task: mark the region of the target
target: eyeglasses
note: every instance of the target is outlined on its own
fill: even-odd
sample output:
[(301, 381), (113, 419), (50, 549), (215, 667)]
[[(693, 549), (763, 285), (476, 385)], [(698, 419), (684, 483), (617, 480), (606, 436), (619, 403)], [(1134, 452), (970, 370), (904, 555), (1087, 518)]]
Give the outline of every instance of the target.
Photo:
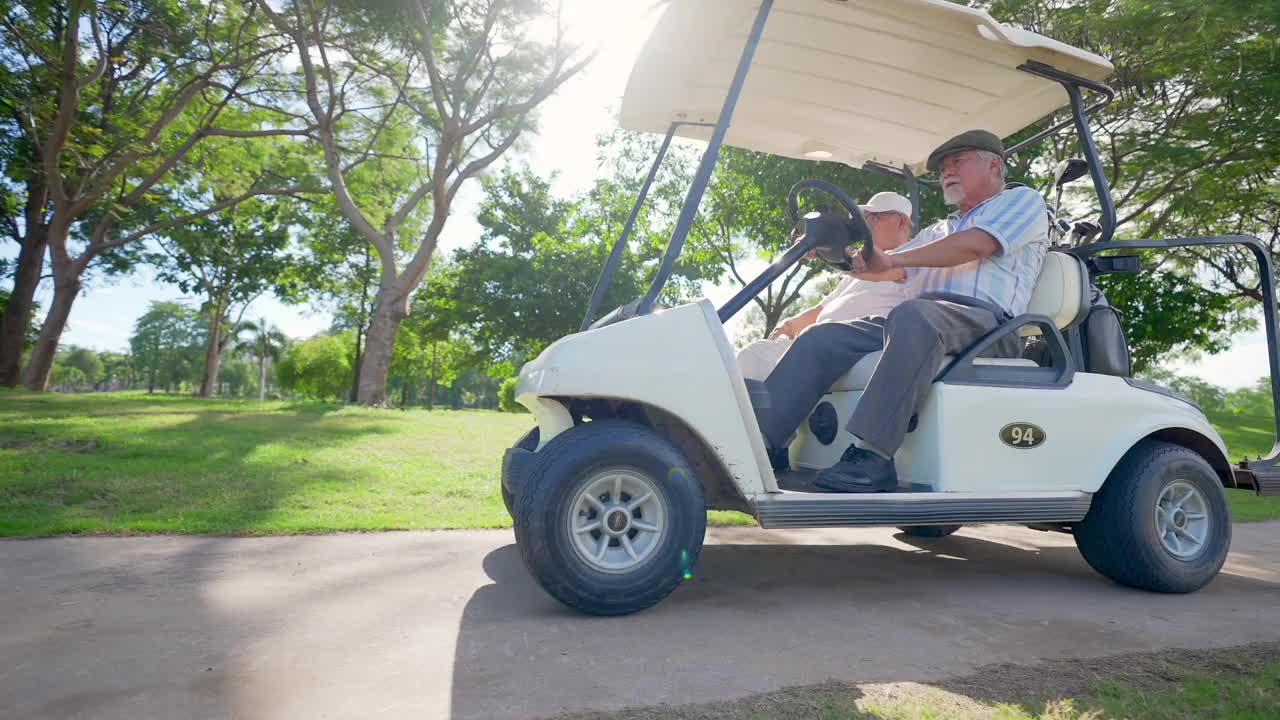
[(868, 224), (874, 223), (886, 216), (897, 214), (891, 211), (877, 212), (871, 212), (869, 211), (864, 214)]

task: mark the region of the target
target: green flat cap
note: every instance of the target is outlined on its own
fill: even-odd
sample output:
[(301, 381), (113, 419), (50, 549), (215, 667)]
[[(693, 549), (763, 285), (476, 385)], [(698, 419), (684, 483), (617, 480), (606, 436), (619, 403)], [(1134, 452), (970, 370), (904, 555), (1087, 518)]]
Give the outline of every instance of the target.
[(975, 129), (960, 134), (943, 143), (929, 155), (926, 165), (929, 171), (937, 171), (944, 156), (959, 150), (970, 149), (984, 150), (994, 153), (1003, 159), (1005, 155), (1004, 145), (999, 137), (988, 131)]

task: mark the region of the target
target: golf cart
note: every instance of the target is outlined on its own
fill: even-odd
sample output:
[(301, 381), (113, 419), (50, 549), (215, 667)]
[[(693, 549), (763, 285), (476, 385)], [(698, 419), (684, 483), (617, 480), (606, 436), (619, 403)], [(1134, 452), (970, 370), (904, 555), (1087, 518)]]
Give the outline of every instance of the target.
[[(1074, 534), (1083, 556), (1098, 572), (1123, 584), (1163, 592), (1191, 592), (1212, 580), (1225, 560), (1232, 532), (1224, 486), (1280, 495), (1279, 444), (1268, 459), (1232, 466), (1222, 439), (1191, 400), (1130, 376), (1126, 348), (1103, 351), (1090, 335), (1093, 276), (1140, 270), (1133, 249), (1229, 244), (1248, 246), (1259, 261), (1273, 390), (1277, 371), (1275, 303), (1271, 265), (1262, 243), (1247, 236), (1114, 241), (1115, 208), (1085, 116), (1111, 99), (1109, 61), (1036, 34), (999, 24), (982, 11), (940, 0), (676, 0), (668, 4), (631, 73), (620, 114), (627, 129), (666, 133), (647, 180), (651, 182), (674, 135), (708, 141), (655, 279), (642, 298), (595, 317), (649, 186), (646, 182), (597, 282), (580, 332), (556, 341), (520, 371), (515, 398), (532, 412), (538, 426), (504, 455), (501, 481), (524, 563), (550, 595), (579, 611), (610, 616), (653, 606), (690, 575), (703, 541), (707, 508), (748, 512), (765, 528), (896, 526), (913, 535), (938, 537), (966, 524), (1011, 523)], [(826, 493), (812, 483), (813, 473), (836, 462), (852, 438), (844, 429), (880, 356), (872, 353), (835, 382), (789, 445), (790, 470), (773, 471), (754, 410), (770, 402), (767, 391), (740, 375), (723, 325), (776, 278), (810, 253), (839, 268), (851, 250), (869, 245), (869, 232), (852, 198), (827, 182), (801, 181), (787, 203), (803, 234), (780, 258), (719, 309), (706, 300), (664, 309), (655, 304), (683, 245), (723, 143), (793, 158), (827, 159), (901, 178), (917, 212), (928, 152), (956, 133), (978, 127), (1008, 137), (1067, 105), (1072, 117), (1008, 148), (1013, 154), (1060, 130), (1074, 126), (1085, 158), (1058, 166), (1059, 184), (1088, 172), (1101, 207), (1100, 221), (1048, 251), (1029, 309), (945, 360), (896, 460), (900, 484), (895, 492)], [(1039, 357), (990, 358), (985, 351), (1015, 332)], [(823, 192), (844, 208), (798, 216), (799, 193)], [(1098, 95), (1097, 105), (1085, 107), (1084, 91)]]

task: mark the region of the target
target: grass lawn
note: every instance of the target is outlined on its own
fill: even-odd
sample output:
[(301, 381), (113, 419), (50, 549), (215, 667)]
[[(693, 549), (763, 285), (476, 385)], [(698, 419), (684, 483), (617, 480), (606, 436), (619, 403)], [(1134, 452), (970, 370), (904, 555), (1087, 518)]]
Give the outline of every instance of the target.
[[(0, 535), (41, 535), (80, 532), (283, 533), (342, 530), (492, 528), (511, 524), (499, 494), (498, 478), (503, 451), (532, 426), (531, 415), (478, 411), (379, 410), (320, 403), (259, 402), (123, 393), (86, 395), (34, 394), (0, 391)], [(749, 522), (737, 513), (713, 513), (713, 521)]]
[(700, 705), (639, 708), (615, 712), (564, 715), (556, 720), (859, 720), (1266, 720), (1277, 718), (1280, 705), (1280, 645), (1260, 644), (1231, 649), (1206, 651), (1183, 650), (1083, 660), (1049, 660), (1035, 666), (990, 666), (971, 675), (928, 684), (910, 682), (866, 685), (835, 683), (790, 689), (734, 701)]
[[(343, 530), (480, 528), (510, 525), (497, 489), (502, 452), (532, 425), (531, 416), (478, 411), (377, 410), (331, 404), (243, 401), (122, 393), (86, 395), (33, 394), (0, 391), (0, 535), (41, 535), (80, 532), (279, 533)], [(1254, 457), (1270, 448), (1272, 433), (1268, 417), (1228, 416), (1215, 418), (1235, 458), (1246, 453)], [(1280, 517), (1280, 499), (1260, 499), (1245, 491), (1230, 491), (1233, 510), (1239, 521)], [(754, 522), (741, 514), (715, 512), (710, 519), (716, 523)]]

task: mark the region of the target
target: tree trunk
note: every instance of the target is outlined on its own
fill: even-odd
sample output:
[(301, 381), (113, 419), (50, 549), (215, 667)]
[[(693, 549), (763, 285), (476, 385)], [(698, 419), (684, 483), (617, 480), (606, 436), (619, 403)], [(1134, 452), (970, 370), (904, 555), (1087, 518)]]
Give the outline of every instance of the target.
[(266, 362), (265, 352), (261, 352), (258, 358), (259, 380), (258, 379), (259, 401), (261, 402), (265, 401), (266, 367)]
[(777, 326), (781, 319), (785, 308), (779, 304), (770, 304), (766, 306), (764, 314), (764, 332), (763, 337), (767, 338)]
[(13, 290), (0, 322), (0, 386), (16, 387), (21, 377), (21, 359), (27, 328), (34, 306), (34, 296), (42, 273), (47, 243), (47, 227), (40, 225), (28, 229), (17, 260)]
[(407, 381), (402, 382), (401, 390), (400, 407), (405, 408), (408, 403), (408, 390), (409, 386)]
[(381, 289), (368, 329), (359, 377), (358, 403), (368, 406), (386, 405), (386, 386), (390, 361), (398, 328), (408, 311), (407, 293), (400, 293), (395, 285)]
[(362, 345), (365, 336), (368, 301), (369, 271), (371, 260), (370, 243), (364, 242), (364, 258), (363, 267), (364, 271), (361, 276), (361, 291), (359, 311), (359, 320), (357, 328), (355, 360), (353, 366), (354, 372), (349, 401), (353, 403), (357, 402), (359, 397), (358, 393), (362, 362), (363, 358)]
[(215, 309), (211, 314), (208, 327), (207, 344), (199, 395), (206, 398), (211, 397), (215, 386), (220, 363), (221, 352), (222, 314), (220, 310)]
[(61, 336), (64, 330), (75, 299), (81, 287), (79, 273), (74, 273), (70, 279), (55, 279), (55, 291), (49, 312), (46, 317), (24, 373), (23, 384), (29, 390), (41, 392), (47, 388), (49, 377)]
[(362, 347), (362, 343), (364, 332), (363, 321), (357, 328), (356, 347), (353, 380), (349, 397), (349, 402), (357, 402), (358, 396), (359, 383), (364, 354)]
[(437, 343), (432, 342), (432, 357), (430, 377), (430, 381), (428, 391), (427, 406), (429, 410), (434, 408), (434, 400), (437, 378)]

